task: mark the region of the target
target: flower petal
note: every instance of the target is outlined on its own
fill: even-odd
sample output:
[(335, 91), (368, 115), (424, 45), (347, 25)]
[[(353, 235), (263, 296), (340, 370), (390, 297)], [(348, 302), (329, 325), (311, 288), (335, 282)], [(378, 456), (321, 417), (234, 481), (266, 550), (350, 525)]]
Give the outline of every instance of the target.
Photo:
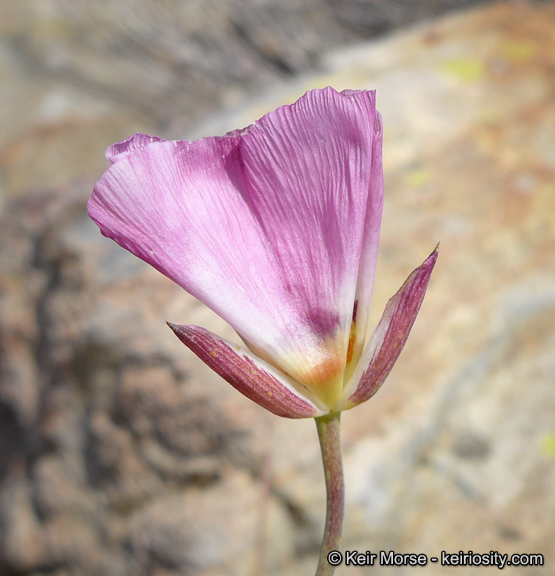
[[(282, 107), (258, 121), (244, 136), (241, 146), (250, 193), (247, 200), (276, 256), (282, 283), (297, 311), (297, 321), (308, 322), (320, 341), (317, 345), (328, 349), (330, 358), (335, 358), (334, 368), (339, 376), (335, 390), (337, 396), (342, 393), (344, 368), (346, 362), (360, 260), (368, 214), (369, 196), (374, 193), (370, 186), (374, 156), (379, 148), (374, 145), (379, 125), (376, 121), (375, 92), (346, 92), (339, 94), (330, 88), (310, 92), (293, 105)], [(300, 374), (306, 360), (300, 356), (294, 375)]]
[(361, 356), (366, 339), (371, 302), (376, 270), (384, 195), (384, 184), (382, 154), (383, 124), (381, 116), (376, 114), (374, 130), (374, 136), (368, 198), (365, 225), (358, 274), (358, 278), (351, 330), (351, 339), (349, 343), (348, 366), (345, 373), (344, 382), (348, 382)]
[(176, 325), (168, 323), (178, 338), (212, 369), (245, 396), (276, 415), (291, 418), (303, 418), (320, 416), (328, 411), (315, 400), (313, 401), (298, 391), (299, 385), (245, 348), (219, 337), (206, 329), (196, 326)]
[(134, 150), (142, 148), (151, 143), (156, 142), (164, 142), (165, 140), (156, 136), (151, 136), (140, 133), (135, 133), (135, 134), (123, 141), (115, 144), (107, 148), (105, 154), (106, 158), (113, 164), (125, 157)]
[(333, 405), (342, 393), (345, 364), (368, 207), (369, 184), (374, 156), (375, 100), (373, 91), (338, 93), (331, 88), (309, 92), (293, 105), (279, 108), (245, 130), (194, 142), (165, 142), (140, 134), (112, 148), (108, 155), (113, 164), (95, 188), (88, 211), (104, 233), (181, 285), (231, 324), (251, 348)]
[(383, 315), (373, 335), (364, 352), (357, 368), (345, 392), (345, 400), (333, 410), (343, 410), (351, 408), (367, 400), (376, 393), (389, 374), (404, 346), (424, 298), (429, 281), (438, 256), (439, 244), (432, 254), (425, 260), (423, 264), (412, 272), (397, 293), (388, 301)]

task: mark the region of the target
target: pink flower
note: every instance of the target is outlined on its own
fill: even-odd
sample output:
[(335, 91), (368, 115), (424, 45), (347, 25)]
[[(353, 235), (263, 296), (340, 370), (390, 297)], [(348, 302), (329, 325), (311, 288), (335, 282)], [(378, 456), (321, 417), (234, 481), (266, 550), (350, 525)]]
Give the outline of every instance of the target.
[(293, 105), (280, 107), (243, 130), (196, 141), (167, 141), (139, 133), (107, 149), (106, 155), (112, 165), (96, 185), (87, 210), (104, 234), (157, 269), (223, 317), (238, 333), (245, 345), (240, 347), (199, 326), (169, 324), (178, 337), (209, 366), (242, 393), (275, 414), (293, 418), (318, 416), (329, 412), (348, 409), (370, 398), (385, 380), (404, 345), (421, 304), (437, 255), (437, 250), (413, 272), (388, 304), (376, 331), (365, 346), (368, 318), (376, 265), (383, 202), (382, 121), (375, 109), (374, 91), (337, 91), (328, 88), (308, 92)]

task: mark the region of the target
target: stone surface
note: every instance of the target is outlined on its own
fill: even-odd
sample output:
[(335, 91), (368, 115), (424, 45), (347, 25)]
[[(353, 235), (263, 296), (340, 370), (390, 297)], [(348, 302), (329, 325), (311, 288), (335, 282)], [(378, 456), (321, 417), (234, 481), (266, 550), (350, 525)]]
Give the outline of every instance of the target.
[[(30, 112), (24, 123), (32, 128), (39, 117), (54, 119), (70, 109), (80, 114), (116, 106), (120, 120), (132, 114), (148, 117), (159, 125), (188, 122), (220, 106), (240, 102), (246, 94), (315, 67), (322, 52), (354, 40), (372, 37), (389, 29), (455, 8), (484, 3), (479, 0), (398, 0), (390, 6), (379, 2), (362, 3), (357, 0), (190, 0), (186, 2), (113, 0), (99, 3), (82, 0), (4, 0), (0, 6), (0, 31), (8, 67), (15, 64), (26, 81), (2, 89), (12, 103), (14, 95)], [(5, 113), (1, 124), (13, 127), (12, 117)]]
[[(243, 398), (185, 350), (163, 321), (204, 325), (227, 337), (235, 337), (224, 322), (164, 278), (104, 238), (83, 211), (92, 183), (102, 170), (101, 148), (137, 128), (184, 124), (188, 114), (172, 100), (173, 122), (117, 100), (109, 89), (81, 81), (68, 93), (60, 84), (83, 53), (67, 54), (62, 75), (38, 78), (33, 68), (22, 68), (18, 43), (30, 24), (12, 4), (12, 28), (2, 22), (1, 74), (21, 81), (1, 84), (2, 103), (20, 101), (28, 110), (18, 121), (1, 105), (0, 163), (3, 203), (0, 242), (0, 568), (1, 576), (142, 575), (306, 574), (313, 572), (323, 524), (324, 488), (314, 424), (277, 419)], [(312, 87), (376, 88), (385, 124), (386, 204), (372, 322), (376, 323), (385, 304), (411, 270), (441, 241), (440, 259), (414, 331), (386, 385), (371, 402), (343, 415), (347, 492), (346, 549), (440, 554), (441, 550), (513, 553), (538, 552), (546, 555), (544, 568), (510, 568), (509, 573), (527, 576), (550, 573), (555, 565), (555, 358), (555, 97), (555, 8), (550, 4), (505, 3), (438, 21), (325, 57), (319, 74), (300, 77), (246, 105), (217, 115), (187, 132), (190, 136), (220, 133), (245, 124)], [(41, 24), (29, 50), (56, 67), (56, 46), (49, 52), (48, 34), (71, 33), (60, 22), (50, 29)], [(414, 568), (373, 567), (372, 574), (411, 574)], [(141, 36), (152, 53), (163, 48), (151, 39), (155, 26)], [(342, 567), (337, 576), (369, 573), (369, 568)], [(44, 2), (41, 9), (60, 13), (63, 2)], [(421, 571), (432, 576), (445, 570), (431, 563)], [(333, 4), (352, 17), (355, 3)], [(475, 574), (477, 569), (458, 567), (460, 576)], [(142, 11), (130, 25), (139, 26)], [(146, 73), (151, 65), (130, 72)]]

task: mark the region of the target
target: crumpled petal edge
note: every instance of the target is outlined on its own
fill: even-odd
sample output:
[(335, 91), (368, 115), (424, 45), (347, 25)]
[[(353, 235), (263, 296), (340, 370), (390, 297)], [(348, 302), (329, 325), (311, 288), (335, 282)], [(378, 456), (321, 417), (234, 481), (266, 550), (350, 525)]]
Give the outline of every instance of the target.
[(278, 416), (290, 418), (301, 418), (316, 417), (327, 413), (328, 409), (300, 394), (289, 380), (292, 380), (244, 347), (221, 338), (215, 334), (201, 327), (189, 325), (177, 325), (167, 322), (178, 338), (206, 364), (237, 390), (254, 402)]
[(385, 381), (402, 350), (407, 340), (424, 298), (432, 272), (437, 260), (439, 247), (439, 243), (430, 256), (417, 268), (412, 272), (398, 291), (388, 302), (381, 319), (371, 338), (356, 370), (351, 380), (354, 390), (335, 410), (346, 410), (364, 402), (374, 395)]

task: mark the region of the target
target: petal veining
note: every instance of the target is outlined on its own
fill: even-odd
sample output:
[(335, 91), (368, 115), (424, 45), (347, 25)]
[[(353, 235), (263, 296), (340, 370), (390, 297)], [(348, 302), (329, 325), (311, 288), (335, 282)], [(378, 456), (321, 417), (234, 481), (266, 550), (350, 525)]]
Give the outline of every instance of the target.
[(283, 285), (305, 310), (310, 323), (325, 336), (332, 334), (338, 322), (344, 335), (348, 336), (350, 325), (367, 210), (374, 138), (375, 96), (373, 92), (339, 94), (330, 88), (309, 92), (292, 106), (284, 106), (262, 118), (247, 131), (241, 143), (249, 194), (247, 199), (278, 259)]
[(381, 115), (376, 113), (372, 154), (372, 158), (366, 216), (358, 274), (352, 330), (353, 334), (352, 354), (345, 372), (345, 383), (348, 381), (355, 368), (362, 353), (366, 337), (377, 262), (384, 194), (384, 184), (382, 154), (383, 128)]
[(329, 388), (319, 396), (332, 403), (341, 395), (361, 253), (367, 254), (367, 218), (373, 166), (379, 145), (374, 145), (376, 115), (374, 92), (348, 92), (339, 94), (331, 88), (309, 92), (295, 104), (277, 109), (245, 130), (233, 132), (221, 138), (170, 142), (140, 134), (108, 149), (112, 166), (98, 183), (89, 204), (89, 213), (105, 234), (161, 271), (219, 314), (274, 365), (318, 394), (318, 389)]

